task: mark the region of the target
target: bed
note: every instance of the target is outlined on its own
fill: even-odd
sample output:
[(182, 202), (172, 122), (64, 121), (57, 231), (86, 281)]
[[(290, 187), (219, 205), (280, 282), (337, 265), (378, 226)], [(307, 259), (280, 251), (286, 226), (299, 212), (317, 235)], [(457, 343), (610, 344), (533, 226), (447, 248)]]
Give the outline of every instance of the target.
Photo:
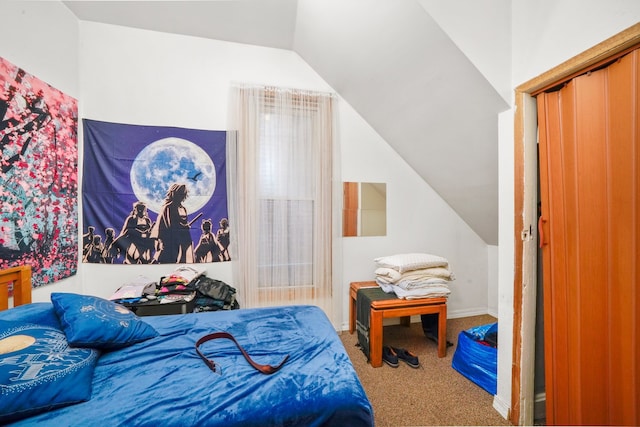
[[(153, 333), (136, 342), (126, 344), (82, 338), (82, 331), (90, 327), (94, 321), (79, 317), (88, 314), (83, 310), (74, 310), (79, 300), (86, 309), (86, 298), (94, 298), (93, 306), (112, 309), (111, 302), (93, 297), (52, 292), (50, 303), (31, 303), (14, 300), (14, 307), (0, 312), (0, 340), (32, 334), (39, 343), (38, 332), (49, 338), (68, 339), (70, 351), (75, 351), (74, 360), (83, 360), (82, 373), (56, 392), (74, 391), (87, 382), (89, 396), (76, 396), (54, 403), (38, 403), (34, 414), (28, 407), (0, 420), (0, 424), (20, 426), (37, 425), (73, 426), (98, 424), (112, 426), (270, 426), (373, 426), (373, 411), (355, 371), (337, 334), (325, 314), (316, 306), (286, 306), (139, 318), (129, 312), (131, 323)], [(6, 402), (31, 401), (34, 396), (8, 398), (11, 379), (18, 372), (26, 372), (38, 364), (32, 363), (22, 371), (15, 368), (21, 360), (17, 355), (28, 349), (0, 355), (0, 413)], [(219, 331), (231, 333), (256, 363), (275, 366), (288, 358), (278, 371), (269, 375), (259, 372), (246, 361), (238, 347), (230, 339), (217, 339), (203, 343), (199, 348), (205, 356), (215, 362), (217, 372), (213, 372), (195, 351), (195, 343), (204, 336)], [(91, 329), (91, 334), (103, 334), (109, 326)], [(52, 394), (48, 391), (34, 394), (39, 397)], [(99, 341), (99, 348), (84, 348)], [(2, 377), (3, 365), (11, 365)], [(0, 271), (0, 287), (3, 280)]]

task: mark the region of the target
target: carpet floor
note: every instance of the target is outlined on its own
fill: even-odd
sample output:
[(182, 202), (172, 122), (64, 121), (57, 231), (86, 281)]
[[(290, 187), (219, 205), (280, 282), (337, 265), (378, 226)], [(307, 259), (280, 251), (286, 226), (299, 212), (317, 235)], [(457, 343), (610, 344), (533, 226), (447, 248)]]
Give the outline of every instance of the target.
[(491, 323), (497, 321), (494, 317), (486, 315), (454, 319), (449, 319), (447, 323), (447, 339), (455, 345), (448, 348), (446, 358), (437, 358), (437, 344), (425, 338), (420, 323), (412, 323), (409, 327), (398, 325), (384, 326), (384, 345), (408, 349), (419, 357), (420, 368), (413, 368), (400, 361), (400, 367), (393, 368), (385, 364), (379, 368), (372, 368), (367, 361), (365, 355), (357, 345), (357, 333), (351, 334), (347, 331), (342, 332), (340, 336), (374, 410), (375, 423), (377, 427), (386, 427), (464, 425), (483, 425), (511, 426), (510, 422), (502, 417), (493, 407), (493, 396), (474, 383), (463, 376), (451, 367), (452, 358), (456, 348), (458, 333), (473, 326)]

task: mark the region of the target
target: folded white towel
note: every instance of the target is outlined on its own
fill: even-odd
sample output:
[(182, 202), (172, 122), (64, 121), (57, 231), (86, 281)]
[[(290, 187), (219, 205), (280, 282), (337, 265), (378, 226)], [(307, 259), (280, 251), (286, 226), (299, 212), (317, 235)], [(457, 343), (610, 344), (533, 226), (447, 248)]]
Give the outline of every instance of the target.
[(394, 283), (402, 277), (401, 273), (396, 270), (389, 268), (382, 267), (377, 269), (373, 272), (377, 275), (376, 276), (381, 278), (387, 283)]
[(392, 285), (395, 293), (399, 298), (408, 299), (429, 298), (444, 297), (448, 297), (451, 291), (447, 286), (406, 290), (397, 286)]
[(396, 281), (403, 280), (417, 280), (435, 278), (439, 278), (452, 281), (455, 280), (455, 274), (447, 268), (441, 267), (434, 267), (430, 268), (420, 269), (408, 271), (402, 274), (400, 278), (396, 279)]
[(394, 293), (394, 285), (387, 283), (378, 279), (376, 279), (376, 282), (385, 293)]
[(435, 278), (423, 280), (401, 280), (394, 285), (406, 290), (419, 289), (439, 287), (443, 286), (448, 287), (447, 281), (443, 279)]
[(441, 267), (448, 268), (448, 259), (436, 255), (421, 253), (408, 253), (376, 258), (374, 260), (378, 267), (390, 268), (396, 270), (401, 273), (408, 271), (433, 267)]

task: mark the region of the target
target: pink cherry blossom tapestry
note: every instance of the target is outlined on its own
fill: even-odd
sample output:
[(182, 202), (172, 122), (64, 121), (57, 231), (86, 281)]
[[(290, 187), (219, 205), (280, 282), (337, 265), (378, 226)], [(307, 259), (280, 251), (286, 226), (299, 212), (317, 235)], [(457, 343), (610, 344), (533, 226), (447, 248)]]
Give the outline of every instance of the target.
[(77, 269), (78, 251), (77, 196), (77, 100), (65, 94), (3, 58), (0, 58), (0, 269), (21, 265), (31, 265), (33, 288), (57, 281), (75, 274)]

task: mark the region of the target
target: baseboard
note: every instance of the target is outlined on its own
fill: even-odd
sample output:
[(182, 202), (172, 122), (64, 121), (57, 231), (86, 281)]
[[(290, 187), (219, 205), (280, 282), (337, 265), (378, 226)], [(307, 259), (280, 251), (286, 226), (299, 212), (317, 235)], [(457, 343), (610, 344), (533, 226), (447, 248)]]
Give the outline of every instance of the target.
[(508, 420), (510, 416), (510, 404), (506, 402), (498, 395), (494, 395), (493, 406), (493, 407), (504, 419)]
[(454, 310), (448, 310), (447, 314), (447, 318), (450, 319), (460, 318), (467, 317), (483, 315), (489, 314), (486, 307), (479, 307), (475, 308), (464, 309)]

